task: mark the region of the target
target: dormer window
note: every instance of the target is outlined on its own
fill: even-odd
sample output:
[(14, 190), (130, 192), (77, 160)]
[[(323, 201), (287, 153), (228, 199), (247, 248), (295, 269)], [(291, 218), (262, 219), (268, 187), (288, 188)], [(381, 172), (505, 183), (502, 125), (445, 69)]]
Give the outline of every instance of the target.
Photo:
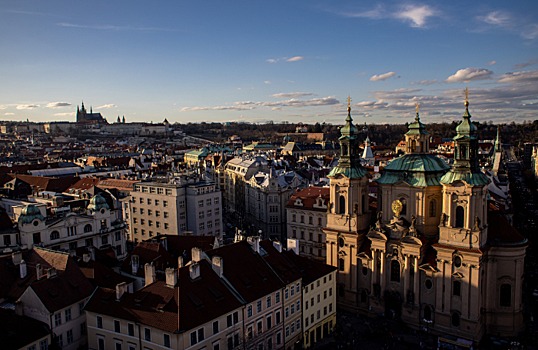
[(301, 199), (299, 198), (298, 197), (295, 201), (294, 205), (297, 206), (303, 206), (303, 203)]

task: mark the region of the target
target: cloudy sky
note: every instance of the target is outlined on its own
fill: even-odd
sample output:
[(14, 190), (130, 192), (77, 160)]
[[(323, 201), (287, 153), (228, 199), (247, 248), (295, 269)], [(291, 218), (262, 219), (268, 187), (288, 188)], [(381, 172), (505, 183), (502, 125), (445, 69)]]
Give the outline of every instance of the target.
[(351, 96), (354, 120), (359, 123), (403, 123), (412, 119), (416, 103), (420, 103), (421, 116), (425, 123), (459, 119), (463, 111), (464, 88), (469, 87), (470, 109), (474, 119), (482, 121), (505, 122), (537, 119), (538, 93), (538, 0), (504, 1), (354, 1), (323, 0), (143, 1), (136, 0), (120, 1), (9, 1), (5, 0), (0, 9), (0, 120), (74, 121), (76, 108), (82, 101), (112, 122), (120, 115), (128, 121), (162, 121), (165, 117), (171, 122), (210, 121), (238, 121), (261, 122), (272, 121), (341, 123), (345, 117), (347, 95)]

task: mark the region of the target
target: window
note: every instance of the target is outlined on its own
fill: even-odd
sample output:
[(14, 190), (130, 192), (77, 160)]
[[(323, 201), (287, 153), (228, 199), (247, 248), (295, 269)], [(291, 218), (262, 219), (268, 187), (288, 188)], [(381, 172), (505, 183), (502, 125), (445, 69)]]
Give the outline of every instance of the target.
[[(88, 224), (84, 226), (84, 230), (83, 228), (84, 233), (92, 232), (93, 229), (91, 224)], [(133, 207), (133, 212), (135, 212), (134, 208)]]
[(461, 267), (462, 263), (462, 260), (460, 256), (457, 255), (453, 257), (453, 263), (454, 267), (458, 268)]
[(257, 313), (260, 313), (262, 310), (262, 302), (263, 301), (259, 300), (257, 302)]
[(140, 214), (142, 215), (146, 212), (145, 211), (142, 207), (140, 210)]
[(218, 197), (215, 197), (214, 200), (214, 204), (219, 204), (220, 201)]
[(429, 216), (431, 217), (435, 217), (436, 215), (436, 205), (437, 207), (436, 201), (435, 199), (431, 199), (429, 203)]
[(166, 334), (163, 334), (163, 344), (165, 347), (170, 348), (171, 346), (170, 339), (170, 335)]
[(464, 226), (464, 219), (465, 211), (463, 207), (461, 206), (457, 206), (456, 210), (456, 214), (455, 227), (459, 228), (463, 228)]
[(459, 281), (453, 281), (452, 295), (455, 296), (461, 296), (461, 282)]
[(155, 211), (155, 215), (156, 217), (160, 217), (160, 211), (156, 210), (158, 211)]
[(511, 285), (507, 283), (505, 283), (500, 286), (499, 298), (500, 296), (500, 306), (503, 307), (510, 307), (511, 305), (511, 293), (512, 295), (511, 289)]
[(271, 307), (271, 296), (268, 296), (266, 299), (266, 307), (269, 308)]
[(100, 337), (98, 339), (98, 350), (105, 350), (105, 343), (104, 338)]
[(134, 336), (134, 324), (130, 323), (128, 323), (128, 335), (130, 336)]
[(197, 335), (196, 331), (194, 331), (190, 333), (190, 342), (191, 346), (196, 344), (197, 342)]
[(116, 333), (120, 333), (121, 332), (120, 325), (120, 321), (118, 320), (114, 320), (114, 330)]
[(286, 287), (285, 291), (284, 295), (285, 293), (285, 299), (287, 300), (289, 296), (288, 294), (289, 292), (287, 288)]
[(154, 205), (157, 206), (161, 205), (160, 204), (160, 201), (157, 199), (154, 200)]
[(280, 324), (281, 320), (281, 315), (280, 311), (277, 311), (275, 314), (275, 324)]
[(346, 204), (345, 197), (342, 195), (340, 195), (339, 198), (339, 203), (338, 214), (345, 214), (345, 202)]
[(74, 330), (70, 329), (66, 332), (66, 336), (67, 344), (69, 344), (73, 343), (73, 331)]
[(40, 350), (48, 350), (48, 340), (46, 339), (40, 341), (39, 346)]
[(394, 282), (400, 282), (400, 262), (399, 264), (398, 260), (392, 260), (391, 263), (391, 281)]
[(204, 205), (204, 201), (203, 200), (199, 200), (198, 203), (198, 207), (203, 207)]
[(71, 320), (71, 308), (69, 308), (65, 310), (65, 321), (67, 322)]
[(148, 216), (151, 216), (153, 212), (152, 211), (151, 209), (148, 209)]
[(55, 230), (50, 233), (50, 240), (55, 240), (60, 238), (60, 236), (59, 232)]
[(275, 294), (275, 303), (279, 303), (280, 301), (280, 293), (278, 290)]
[(199, 342), (204, 340), (204, 328), (199, 328), (197, 332), (198, 336), (198, 340)]
[(168, 207), (168, 201), (164, 200), (163, 201), (163, 207)]
[[(56, 315), (55, 313), (55, 326), (60, 326), (62, 322), (61, 319), (61, 313), (57, 313)], [(99, 328), (101, 328), (100, 326)]]
[(103, 328), (103, 322), (101, 321), (103, 321), (101, 316), (96, 316), (96, 324), (97, 328), (103, 329), (101, 328)]
[(279, 331), (276, 335), (276, 344), (279, 345), (282, 343), (282, 333), (280, 332)]
[(151, 341), (151, 330), (149, 328), (145, 328), (144, 331), (144, 339), (147, 341)]
[(87, 322), (82, 322), (80, 325), (80, 334), (82, 335), (86, 335), (87, 330), (86, 323)]
[(426, 305), (423, 312), (424, 320), (429, 321), (433, 320), (432, 319), (432, 310), (430, 306)]
[(213, 327), (213, 334), (217, 334), (219, 331), (219, 321), (217, 320), (218, 321), (214, 321), (213, 324), (212, 329)]
[(147, 200), (147, 205), (151, 205), (151, 200), (149, 197)]
[(424, 283), (426, 288), (426, 289), (430, 290), (433, 286), (433, 284), (432, 279), (428, 279), (430, 278), (426, 279)]
[(164, 211), (166, 212), (163, 212), (163, 214), (164, 218), (168, 218), (169, 216), (168, 212)]
[(257, 321), (257, 332), (258, 334), (262, 333), (263, 327), (263, 323), (261, 319)]
[(343, 258), (339, 258), (339, 269), (340, 271), (344, 271), (345, 267), (345, 260)]
[(209, 206), (210, 206), (212, 201), (211, 202), (211, 198), (207, 198), (209, 199), (206, 199), (206, 205)]
[(402, 205), (401, 213), (399, 214), (403, 215), (406, 215), (407, 207), (407, 202), (405, 198), (401, 198), (399, 199)]
[(247, 310), (247, 317), (251, 317), (253, 313), (252, 306), (253, 305), (248, 305)]
[(267, 330), (271, 329), (272, 327), (272, 320), (271, 315), (268, 315), (266, 318)]

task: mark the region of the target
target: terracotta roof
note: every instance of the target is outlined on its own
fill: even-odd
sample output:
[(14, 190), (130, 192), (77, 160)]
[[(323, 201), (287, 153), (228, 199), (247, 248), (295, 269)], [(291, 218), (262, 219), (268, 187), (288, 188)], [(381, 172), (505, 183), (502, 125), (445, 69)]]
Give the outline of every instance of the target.
[(177, 266), (177, 260), (169, 253), (166, 250), (159, 242), (140, 242), (133, 250), (126, 259), (122, 262), (121, 270), (130, 274), (132, 273), (131, 264), (131, 255), (138, 255), (139, 259), (139, 263), (138, 276), (143, 277), (144, 275), (144, 270), (143, 268), (146, 263), (153, 263), (157, 270), (163, 271), (168, 267)]
[[(215, 238), (214, 236), (202, 236), (192, 235), (188, 236), (170, 235), (161, 235), (156, 238), (160, 239), (163, 245), (165, 245), (167, 252), (173, 256), (177, 260), (178, 256), (183, 256), (184, 264), (192, 260), (191, 253), (193, 248), (199, 248), (203, 251), (207, 251), (214, 248)], [(177, 267), (177, 263), (173, 266)]]
[(57, 178), (36, 176), (20, 174), (17, 174), (15, 177), (31, 185), (34, 189), (42, 191), (48, 191), (61, 193), (66, 191), (69, 187), (79, 180), (79, 178), (74, 176)]
[(183, 332), (195, 328), (220, 316), (241, 307), (241, 303), (226, 286), (213, 270), (209, 262), (203, 260), (199, 262), (200, 272), (200, 278), (190, 279), (189, 265), (178, 270), (178, 282), (177, 287), (171, 288), (163, 281), (159, 281), (147, 286), (132, 294), (125, 294), (120, 301), (116, 301), (115, 290), (99, 288), (85, 307), (88, 311), (129, 320), (170, 332)]
[(259, 254), (252, 250), (249, 243), (245, 241), (242, 241), (205, 252), (209, 257), (218, 256), (223, 259), (224, 271), (224, 275), (244, 299), (247, 302), (251, 302), (286, 286), (285, 285)]
[(133, 189), (133, 185), (140, 181), (133, 180), (111, 179), (103, 179), (105, 180), (100, 180), (98, 186), (101, 188), (109, 189), (113, 188), (124, 191), (132, 191)]
[[(330, 198), (329, 187), (319, 187), (311, 186), (294, 193), (290, 198), (286, 206), (288, 208), (299, 208), (307, 210), (326, 211), (326, 209), (313, 207), (317, 200), (317, 198), (321, 196), (324, 200), (325, 205), (328, 205)], [(299, 206), (295, 205), (296, 199), (300, 199), (303, 205)]]
[(72, 192), (76, 190), (85, 191), (95, 186), (99, 183), (99, 179), (90, 177), (86, 177), (88, 178), (83, 178), (79, 180), (72, 185), (67, 189), (67, 192)]
[(85, 262), (82, 260), (78, 260), (78, 265), (81, 271), (87, 279), (91, 282), (93, 286), (97, 287), (97, 286), (106, 288), (115, 289), (116, 285), (120, 283), (124, 282), (128, 284), (134, 282), (134, 279), (127, 276), (118, 274), (112, 269), (96, 261), (90, 260), (89, 262)]

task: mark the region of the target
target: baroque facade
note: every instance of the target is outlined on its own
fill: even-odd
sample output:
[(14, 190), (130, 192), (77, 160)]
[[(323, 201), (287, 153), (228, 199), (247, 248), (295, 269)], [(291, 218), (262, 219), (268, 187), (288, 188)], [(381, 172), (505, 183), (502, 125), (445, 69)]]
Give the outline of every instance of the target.
[(478, 142), (477, 127), (472, 123), (466, 98), (463, 117), (456, 129), (454, 163), (450, 167), (441, 159), (429, 154), (428, 132), (420, 120), (418, 106), (416, 117), (405, 136), (405, 154), (389, 163), (377, 181), (379, 186), (377, 220), (370, 221), (367, 202), (368, 174), (360, 165), (357, 143), (357, 129), (353, 126), (349, 106), (346, 124), (341, 130), (341, 156), (339, 164), (330, 174), (330, 206), (325, 230), (327, 245), (327, 263), (338, 268), (338, 304), (343, 308), (371, 315), (383, 313), (390, 317), (398, 318), (415, 328), (426, 327), (432, 331), (477, 341), (486, 333), (504, 336), (515, 336), (523, 329), (522, 304), (523, 267), (527, 240), (511, 227), (504, 217), (488, 212), (488, 178), (478, 169)]

